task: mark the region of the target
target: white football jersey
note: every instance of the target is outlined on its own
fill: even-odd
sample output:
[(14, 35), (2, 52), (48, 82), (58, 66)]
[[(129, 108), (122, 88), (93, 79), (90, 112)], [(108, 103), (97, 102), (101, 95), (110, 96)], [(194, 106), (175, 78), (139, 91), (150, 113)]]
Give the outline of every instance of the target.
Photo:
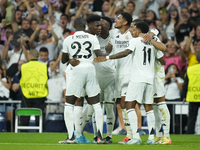
[[(114, 74), (115, 72), (115, 65), (113, 60), (106, 60), (108, 61), (98, 63), (94, 63), (96, 71), (96, 73), (98, 78), (108, 77)], [(108, 43), (112, 44), (113, 40), (109, 35), (106, 39), (104, 39), (100, 36), (97, 36), (98, 42), (99, 40), (100, 48), (100, 49), (102, 53), (106, 53), (105, 47)], [(113, 50), (110, 54), (111, 55), (113, 54)]]
[[(121, 35), (120, 30), (117, 29), (113, 29), (111, 33), (112, 36), (114, 40), (113, 47), (114, 54), (118, 53), (125, 50), (129, 45), (129, 41), (133, 38), (131, 34), (128, 29), (123, 35), (122, 33)], [(116, 59), (115, 61), (116, 69), (116, 73), (117, 75), (121, 75), (130, 74), (132, 61), (132, 57), (131, 55), (127, 55), (129, 56), (120, 59)]]
[(94, 56), (95, 58), (94, 50), (96, 50), (100, 49), (100, 46), (97, 38), (96, 37), (96, 36), (90, 34), (83, 31), (78, 31), (74, 33), (74, 35), (69, 36), (66, 38), (65, 39), (63, 43), (63, 51), (64, 53), (68, 53), (70, 57), (70, 59), (75, 58), (76, 58), (81, 61), (88, 62), (93, 62)]
[(154, 67), (155, 57), (157, 57), (157, 54), (158, 50), (150, 43), (145, 43), (141, 37), (139, 37), (131, 39), (129, 47), (126, 49), (129, 49), (134, 52), (131, 54), (133, 55), (133, 59), (131, 72), (131, 76), (130, 78), (132, 82), (142, 82), (146, 83), (153, 84), (154, 74)]

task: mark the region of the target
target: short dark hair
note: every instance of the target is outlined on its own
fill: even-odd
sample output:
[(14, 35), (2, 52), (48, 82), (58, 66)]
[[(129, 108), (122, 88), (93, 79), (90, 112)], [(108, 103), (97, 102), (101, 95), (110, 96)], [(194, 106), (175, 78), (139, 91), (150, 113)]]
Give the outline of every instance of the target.
[(71, 35), (71, 30), (67, 28), (64, 29), (62, 34), (64, 35), (66, 33), (70, 33)]
[(138, 19), (134, 19), (136, 20), (132, 20), (132, 23), (140, 22), (144, 20)]
[(84, 18), (82, 17), (77, 17), (74, 21), (74, 27), (76, 30), (79, 29), (83, 29), (84, 31), (86, 23), (86, 22)]
[(149, 31), (149, 27), (147, 23), (143, 21), (139, 21), (141, 22), (136, 22), (135, 24), (136, 28), (140, 29), (142, 33), (147, 33)]
[(129, 27), (132, 21), (132, 17), (129, 13), (125, 12), (122, 12), (121, 14), (123, 18), (123, 19), (127, 21), (127, 24)]
[(98, 15), (92, 14), (88, 16), (86, 20), (86, 21), (88, 24), (92, 23), (96, 21), (100, 21), (101, 19), (102, 18)]
[(43, 48), (40, 48), (39, 52), (47, 52), (48, 54), (48, 49), (45, 47), (41, 47)]
[(69, 22), (70, 19), (68, 15), (63, 13), (60, 17), (61, 18), (63, 16), (65, 16)]
[(38, 23), (37, 19), (33, 19), (32, 18), (31, 23), (34, 21), (36, 21)]
[(104, 16), (106, 17), (103, 17), (101, 18), (105, 20), (110, 24), (109, 31), (112, 27), (112, 20), (108, 17)]
[(131, 1), (129, 1), (126, 6), (130, 3), (133, 4), (134, 8), (135, 7), (135, 3)]
[(196, 41), (196, 43), (200, 42), (200, 39), (197, 39), (193, 42), (195, 43)]

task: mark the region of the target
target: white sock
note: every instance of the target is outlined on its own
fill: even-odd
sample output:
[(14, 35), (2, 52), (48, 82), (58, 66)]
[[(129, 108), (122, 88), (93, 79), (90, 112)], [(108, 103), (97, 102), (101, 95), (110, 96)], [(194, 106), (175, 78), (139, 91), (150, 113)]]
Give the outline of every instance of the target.
[(164, 135), (165, 137), (169, 137), (170, 123), (170, 114), (168, 108), (166, 104), (166, 102), (160, 102), (156, 105), (158, 105), (158, 109), (160, 110), (162, 117), (163, 121), (163, 125)]
[(123, 117), (124, 121), (124, 125), (125, 125), (127, 131), (127, 135), (125, 135), (129, 138), (131, 138), (133, 136), (132, 131), (130, 125), (129, 119), (126, 109), (122, 109)]
[(95, 117), (97, 129), (98, 134), (99, 132), (98, 136), (101, 136), (98, 138), (102, 139), (103, 138), (102, 134), (103, 130), (103, 113), (100, 103), (97, 103), (92, 105), (95, 111)]
[(83, 119), (82, 114), (83, 107), (81, 106), (74, 106), (74, 112), (75, 124), (76, 136), (78, 139), (81, 135), (82, 137), (81, 129), (82, 131), (82, 126), (81, 126), (83, 121), (81, 120)]
[(73, 137), (74, 129), (74, 105), (67, 103), (65, 103), (64, 117), (66, 126), (67, 127), (69, 139), (71, 139)]
[(134, 108), (127, 110), (128, 117), (130, 124), (131, 129), (132, 131), (132, 135), (134, 136), (130, 137), (136, 139), (140, 139), (140, 137), (138, 131), (138, 119)]
[(154, 135), (155, 123), (155, 118), (153, 110), (149, 110), (151, 111), (146, 112), (147, 116), (147, 121), (149, 132), (149, 136), (148, 140), (153, 140), (154, 139)]
[(162, 137), (162, 122), (161, 118), (162, 118), (161, 114), (156, 103), (154, 104), (153, 105), (154, 114), (155, 118), (155, 125), (156, 133), (156, 137)]
[(83, 129), (87, 123), (88, 123), (91, 118), (93, 113), (94, 113), (94, 109), (93, 109), (92, 105), (87, 104), (84, 108), (82, 114), (83, 119), (82, 124), (82, 129), (80, 130), (84, 130)]
[(94, 133), (94, 137), (97, 137), (98, 135), (97, 126), (96, 125), (95, 114), (93, 113), (92, 117), (92, 121)]
[(115, 119), (115, 117), (113, 109), (114, 104), (109, 103), (105, 103), (105, 107), (107, 116), (106, 124), (107, 128), (107, 136), (112, 137), (112, 133), (114, 125)]

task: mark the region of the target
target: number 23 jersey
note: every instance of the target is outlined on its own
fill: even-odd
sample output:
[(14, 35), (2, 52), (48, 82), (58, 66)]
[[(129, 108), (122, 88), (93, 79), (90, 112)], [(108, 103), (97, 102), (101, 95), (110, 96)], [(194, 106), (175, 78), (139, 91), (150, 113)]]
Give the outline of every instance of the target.
[(94, 35), (87, 33), (83, 31), (78, 31), (73, 35), (66, 37), (63, 43), (63, 51), (64, 53), (68, 53), (70, 55), (70, 59), (75, 58), (76, 58), (81, 61), (90, 62), (92, 62), (95, 56), (94, 54), (94, 50), (96, 50), (100, 49), (100, 46), (98, 40)]
[(131, 76), (130, 78), (132, 82), (142, 82), (146, 83), (153, 84), (154, 74), (154, 66), (155, 58), (159, 58), (160, 56), (158, 55), (163, 55), (161, 51), (157, 50), (151, 43), (145, 43), (141, 37), (137, 37), (139, 38), (135, 38), (131, 39), (129, 47), (126, 49), (129, 49), (134, 52), (132, 53), (133, 57), (131, 72)]

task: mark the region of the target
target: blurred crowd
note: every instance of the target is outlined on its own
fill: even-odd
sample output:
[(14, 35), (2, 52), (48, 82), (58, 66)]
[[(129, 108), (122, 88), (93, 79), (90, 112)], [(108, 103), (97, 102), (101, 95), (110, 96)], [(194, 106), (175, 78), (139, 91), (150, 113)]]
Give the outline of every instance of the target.
[[(73, 24), (74, 19), (81, 16), (85, 18), (91, 14), (96, 14), (109, 17), (114, 21), (117, 16), (122, 12), (127, 12), (131, 14), (133, 19), (140, 19), (146, 21), (149, 25), (151, 29), (155, 28), (159, 30), (159, 38), (167, 47), (167, 51), (164, 56), (166, 61), (165, 70), (166, 75), (165, 77), (166, 101), (181, 101), (181, 93), (184, 80), (183, 79), (188, 66), (191, 66), (197, 63), (196, 55), (200, 50), (200, 0), (117, 0), (0, 0), (0, 31), (0, 54), (1, 58), (0, 65), (0, 99), (6, 99), (21, 100), (21, 94), (18, 75), (22, 64), (28, 62), (28, 51), (31, 49), (36, 49), (39, 53), (39, 61), (47, 64), (49, 77), (48, 83), (49, 93), (48, 98), (49, 100), (58, 102), (65, 101), (63, 97), (65, 89), (65, 73), (66, 65), (61, 64), (62, 42), (67, 36), (72, 35), (75, 31)], [(18, 69), (13, 71), (13, 65), (17, 63)], [(13, 108), (7, 108), (7, 112)]]

